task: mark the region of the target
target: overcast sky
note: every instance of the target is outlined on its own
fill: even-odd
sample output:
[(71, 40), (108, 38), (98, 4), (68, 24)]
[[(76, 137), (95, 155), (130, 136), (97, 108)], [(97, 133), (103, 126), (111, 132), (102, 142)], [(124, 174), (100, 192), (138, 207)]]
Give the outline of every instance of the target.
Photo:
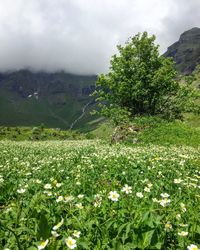
[(200, 28), (200, 0), (0, 0), (0, 71), (13, 70), (28, 68), (35, 70), (57, 71), (64, 70), (71, 73), (86, 74), (94, 74), (104, 72), (108, 69), (110, 57), (116, 50), (116, 45), (124, 43), (129, 37), (145, 30), (157, 36), (157, 42), (160, 46), (161, 52), (164, 52), (168, 46), (175, 42), (184, 31), (196, 26)]

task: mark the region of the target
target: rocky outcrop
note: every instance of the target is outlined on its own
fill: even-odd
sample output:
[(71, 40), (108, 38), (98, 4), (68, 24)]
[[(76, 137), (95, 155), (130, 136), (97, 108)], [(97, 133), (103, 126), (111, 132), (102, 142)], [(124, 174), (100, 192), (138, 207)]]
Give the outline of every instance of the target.
[(164, 55), (164, 56), (169, 57), (173, 57), (176, 63), (176, 67), (179, 72), (183, 74), (189, 74), (193, 72), (195, 68), (200, 62), (200, 28), (195, 27), (189, 30), (181, 34), (179, 41), (176, 42), (169, 47)]

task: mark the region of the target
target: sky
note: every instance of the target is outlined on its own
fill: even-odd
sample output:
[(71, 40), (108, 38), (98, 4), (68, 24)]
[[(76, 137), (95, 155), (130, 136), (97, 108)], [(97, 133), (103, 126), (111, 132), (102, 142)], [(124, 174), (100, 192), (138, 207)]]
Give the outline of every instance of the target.
[(108, 72), (109, 66), (109, 62), (112, 55), (117, 52), (116, 45), (125, 43), (129, 37), (133, 36), (139, 32), (147, 31), (150, 35), (155, 34), (157, 38), (156, 43), (160, 45), (160, 53), (166, 52), (167, 47), (179, 39), (180, 34), (193, 27), (200, 27), (200, 0), (0, 0), (0, 72), (19, 70), (27, 68), (36, 71), (41, 71), (53, 72), (63, 70), (70, 73), (79, 74), (96, 74)]

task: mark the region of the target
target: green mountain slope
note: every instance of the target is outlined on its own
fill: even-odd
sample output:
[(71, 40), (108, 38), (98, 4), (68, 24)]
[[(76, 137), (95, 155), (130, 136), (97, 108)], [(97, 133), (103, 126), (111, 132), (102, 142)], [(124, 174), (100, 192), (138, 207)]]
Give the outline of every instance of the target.
[[(95, 87), (96, 76), (82, 76), (67, 74), (62, 72), (58, 73), (46, 73), (42, 72), (38, 73), (34, 73), (27, 70), (22, 70), (17, 72), (0, 75), (0, 125), (9, 126), (36, 126), (42, 123), (49, 127), (69, 128), (72, 122), (81, 115), (83, 106), (89, 102), (91, 107), (93, 103), (89, 94), (92, 93)], [(92, 119), (87, 111), (85, 115), (88, 119), (88, 121)], [(81, 119), (75, 126), (81, 126)]]
[(164, 55), (164, 56), (171, 57), (175, 60), (177, 69), (180, 73), (186, 74), (190, 74), (195, 69), (196, 65), (200, 64), (200, 28), (195, 27), (181, 34), (180, 39), (169, 47)]

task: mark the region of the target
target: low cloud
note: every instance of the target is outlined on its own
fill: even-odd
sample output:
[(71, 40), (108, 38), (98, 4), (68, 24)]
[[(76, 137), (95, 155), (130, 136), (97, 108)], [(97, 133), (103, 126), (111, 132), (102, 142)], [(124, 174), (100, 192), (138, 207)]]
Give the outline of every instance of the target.
[(195, 26), (200, 26), (200, 0), (150, 0), (54, 0), (0, 0), (0, 71), (15, 70), (26, 68), (37, 71), (42, 70), (51, 72), (63, 70), (67, 72), (79, 74), (95, 74), (108, 71), (109, 61), (112, 54), (116, 52), (116, 45), (120, 43), (124, 43), (129, 37), (145, 30), (157, 36), (157, 41), (161, 46), (160, 51), (164, 52), (169, 45), (177, 40), (182, 32)]

